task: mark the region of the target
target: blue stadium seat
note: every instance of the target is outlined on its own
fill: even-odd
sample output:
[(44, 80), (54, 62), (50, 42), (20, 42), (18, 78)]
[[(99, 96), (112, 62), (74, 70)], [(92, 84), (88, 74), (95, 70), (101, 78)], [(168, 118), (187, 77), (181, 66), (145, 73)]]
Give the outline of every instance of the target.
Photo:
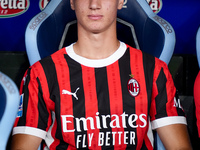
[[(119, 40), (123, 41), (128, 44), (132, 46), (159, 58), (164, 61), (168, 64), (173, 54), (175, 45), (175, 35), (173, 27), (165, 20), (154, 13), (153, 12), (146, 1), (147, 0), (129, 0), (124, 3), (123, 9), (118, 11), (118, 19), (117, 28), (118, 36)], [(34, 64), (37, 61), (53, 53), (59, 49), (68, 45), (77, 40), (76, 19), (74, 11), (70, 9), (70, 4), (69, 0), (51, 0), (45, 9), (34, 17), (29, 23), (26, 30), (25, 39), (26, 49), (30, 65)], [(157, 135), (158, 141), (161, 141)]]
[[(118, 11), (118, 38), (128, 44), (134, 47), (138, 48), (159, 58), (164, 61), (168, 64), (171, 58), (174, 51), (175, 41), (175, 34), (173, 29), (171, 25), (165, 20), (154, 13), (153, 12), (146, 1), (147, 0), (136, 0), (132, 1), (125, 1), (123, 9)], [(76, 41), (76, 32), (75, 27), (76, 19), (74, 11), (70, 9), (70, 4), (69, 0), (51, 0), (45, 9), (34, 17), (29, 23), (26, 30), (25, 37), (26, 49), (30, 63), (31, 65), (37, 61), (51, 54), (64, 46)]]
[(199, 67), (200, 69), (200, 25), (197, 31), (196, 38), (196, 49), (197, 59)]
[(0, 149), (2, 150), (6, 150), (7, 143), (15, 120), (17, 115), (20, 98), (18, 89), (15, 83), (6, 75), (0, 72), (0, 93), (1, 97), (0, 102)]

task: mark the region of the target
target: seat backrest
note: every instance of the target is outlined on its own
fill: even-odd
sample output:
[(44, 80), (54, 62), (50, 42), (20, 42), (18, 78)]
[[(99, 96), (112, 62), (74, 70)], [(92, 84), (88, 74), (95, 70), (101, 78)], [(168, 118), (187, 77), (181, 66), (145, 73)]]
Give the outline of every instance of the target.
[(13, 125), (17, 115), (19, 103), (20, 98), (19, 97), (19, 92), (17, 87), (15, 83), (6, 75), (0, 72), (0, 96), (1, 94), (0, 103), (0, 149), (2, 150), (6, 150), (6, 146), (12, 129)]
[(200, 25), (197, 31), (196, 38), (196, 49), (197, 59), (199, 67), (200, 69)]
[[(125, 0), (124, 5), (122, 9), (118, 11), (118, 16), (117, 31), (119, 40), (123, 41), (128, 44), (141, 50), (157, 57), (164, 61), (168, 64), (172, 56), (174, 50), (175, 42), (175, 34), (173, 29), (171, 25), (165, 20), (154, 13), (151, 9), (146, 0)], [(37, 61), (53, 53), (59, 49), (72, 43), (76, 41), (77, 37), (76, 24), (76, 17), (74, 11), (71, 9), (69, 0), (51, 0), (43, 11), (36, 15), (29, 23), (26, 30), (25, 39), (26, 48), (29, 60), (31, 65)]]

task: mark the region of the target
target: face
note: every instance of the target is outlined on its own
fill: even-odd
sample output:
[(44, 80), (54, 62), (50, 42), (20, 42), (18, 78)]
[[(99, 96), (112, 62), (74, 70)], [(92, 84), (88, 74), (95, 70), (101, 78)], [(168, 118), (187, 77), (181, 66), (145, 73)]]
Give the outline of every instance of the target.
[(83, 30), (88, 32), (99, 33), (109, 29), (115, 28), (116, 26), (116, 22), (117, 10), (122, 8), (124, 0), (70, 0), (71, 6), (72, 9), (75, 10), (76, 15), (78, 24), (78, 28), (79, 30)]

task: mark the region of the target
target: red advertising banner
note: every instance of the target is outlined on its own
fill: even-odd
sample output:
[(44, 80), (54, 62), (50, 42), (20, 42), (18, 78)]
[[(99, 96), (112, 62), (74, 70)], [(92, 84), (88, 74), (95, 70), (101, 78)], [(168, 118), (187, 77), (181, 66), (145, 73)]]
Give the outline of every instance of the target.
[(1, 0), (0, 3), (0, 18), (8, 18), (20, 15), (24, 13), (28, 10), (30, 4), (29, 0)]

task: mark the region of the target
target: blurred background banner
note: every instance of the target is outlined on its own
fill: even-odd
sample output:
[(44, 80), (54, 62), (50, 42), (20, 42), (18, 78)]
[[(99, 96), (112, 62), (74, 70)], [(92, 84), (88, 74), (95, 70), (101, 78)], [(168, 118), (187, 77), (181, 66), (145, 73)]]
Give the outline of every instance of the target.
[[(173, 56), (171, 62), (169, 66), (177, 88), (181, 94), (188, 95), (193, 95), (193, 83), (199, 69), (196, 58), (196, 36), (197, 30), (200, 25), (200, 0), (175, 0), (147, 0), (152, 10), (158, 15), (166, 20), (171, 24), (175, 31), (176, 37), (176, 42)], [(6, 73), (19, 85), (21, 78), (20, 78), (25, 71), (29, 65), (27, 58), (25, 44), (25, 33), (28, 22), (46, 6), (50, 0), (0, 0), (0, 70)], [(124, 0), (124, 4), (123, 9), (126, 9), (130, 0)]]
[(41, 11), (47, 4), (49, 0), (0, 0), (0, 51), (25, 51), (25, 38), (24, 38), (26, 27), (31, 18)]
[[(177, 1), (171, 0), (147, 0), (147, 1), (154, 12), (168, 21), (173, 27), (175, 31), (176, 35), (176, 45), (175, 49), (174, 54), (195, 54), (195, 40), (196, 32), (200, 23), (200, 18), (199, 20), (200, 12), (200, 0), (175, 0)], [(30, 19), (44, 8), (50, 0), (1, 0), (0, 3), (0, 51), (25, 51), (24, 36), (26, 27)], [(125, 0), (126, 4), (128, 0)]]

